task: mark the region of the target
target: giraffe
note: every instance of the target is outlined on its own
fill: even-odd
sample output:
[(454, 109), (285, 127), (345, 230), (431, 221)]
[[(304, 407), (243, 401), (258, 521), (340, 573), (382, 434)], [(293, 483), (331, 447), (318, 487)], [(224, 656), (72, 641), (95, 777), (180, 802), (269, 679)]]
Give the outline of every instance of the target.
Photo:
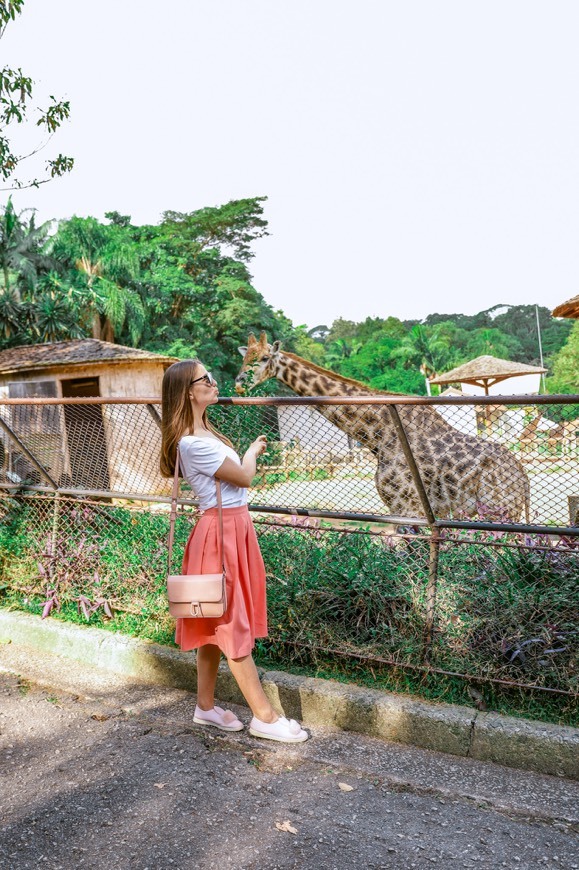
[[(501, 445), (464, 434), (450, 425), (430, 406), (400, 405), (399, 412), (434, 514), (439, 518), (475, 518), (481, 508), (486, 515), (493, 511), (512, 522), (518, 522), (524, 509), (529, 522), (529, 482), (522, 465)], [(319, 406), (319, 412), (348, 435), (359, 441), (373, 453), (377, 462), (375, 484), (380, 497), (392, 514), (403, 516), (421, 516), (423, 509), (387, 407), (383, 405)], [(385, 395), (358, 382), (318, 366), (290, 352), (282, 352), (280, 340), (269, 344), (263, 331), (258, 340), (250, 333), (247, 347), (238, 348), (244, 359), (234, 387), (239, 394), (271, 378), (277, 378), (300, 396), (368, 396)]]
[(561, 445), (561, 455), (573, 455), (577, 448), (577, 434), (579, 430), (579, 420), (569, 421), (571, 420), (563, 420), (554, 428), (549, 431), (547, 438), (547, 444), (549, 448), (555, 452), (558, 446)]
[(524, 428), (519, 439), (521, 450), (524, 452), (534, 452), (537, 448), (538, 428), (539, 424), (543, 418), (541, 412), (537, 411), (535, 416)]

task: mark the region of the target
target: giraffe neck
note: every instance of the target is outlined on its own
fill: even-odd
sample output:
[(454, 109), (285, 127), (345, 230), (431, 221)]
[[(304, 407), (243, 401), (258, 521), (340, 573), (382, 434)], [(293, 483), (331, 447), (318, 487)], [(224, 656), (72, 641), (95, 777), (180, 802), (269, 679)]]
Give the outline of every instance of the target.
[[(389, 395), (388, 393), (375, 391), (358, 382), (321, 368), (293, 354), (280, 353), (275, 376), (300, 396), (362, 396)], [(319, 412), (344, 432), (363, 443), (373, 451), (377, 451), (381, 444), (393, 437), (397, 447), (398, 441), (389, 413), (380, 405), (319, 406)], [(411, 442), (420, 435), (421, 439), (432, 437), (437, 433), (455, 433), (453, 429), (433, 408), (406, 406), (399, 412), (408, 426), (407, 436)]]
[[(280, 354), (275, 377), (284, 383), (300, 396), (373, 396), (375, 392), (361, 384), (309, 363), (301, 358), (288, 354)], [(324, 417), (350, 436), (359, 441), (375, 453), (379, 449), (379, 445), (391, 425), (379, 406), (357, 405), (339, 406), (321, 406), (317, 409)]]
[(325, 369), (320, 368), (299, 357), (292, 354), (280, 354), (279, 360), (275, 374), (276, 378), (284, 383), (300, 396), (335, 396), (342, 395), (357, 396), (369, 396), (376, 393), (363, 385)]

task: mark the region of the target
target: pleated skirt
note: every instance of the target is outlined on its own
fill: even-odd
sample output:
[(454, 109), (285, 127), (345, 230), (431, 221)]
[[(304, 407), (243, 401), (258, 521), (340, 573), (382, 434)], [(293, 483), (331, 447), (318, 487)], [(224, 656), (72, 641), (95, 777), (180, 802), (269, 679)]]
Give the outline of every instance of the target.
[[(218, 618), (178, 618), (176, 624), (175, 642), (184, 650), (191, 650), (207, 644), (217, 645), (228, 658), (240, 658), (251, 653), (256, 638), (267, 637), (267, 614), (265, 569), (254, 528), (247, 507), (223, 508), (224, 546), (228, 608), (225, 614)], [(205, 511), (190, 534), (185, 550), (182, 569), (183, 574), (215, 573), (220, 571), (218, 540), (219, 524), (217, 507)]]

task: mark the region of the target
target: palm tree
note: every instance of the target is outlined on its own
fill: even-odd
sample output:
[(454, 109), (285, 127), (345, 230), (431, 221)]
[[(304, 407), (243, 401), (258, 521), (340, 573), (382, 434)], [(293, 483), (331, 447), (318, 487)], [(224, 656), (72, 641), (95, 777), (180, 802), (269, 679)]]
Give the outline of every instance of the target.
[(30, 311), (27, 303), (23, 303), (17, 299), (13, 288), (6, 289), (4, 286), (0, 291), (0, 335), (9, 342), (13, 342), (17, 336), (25, 335), (30, 324)]
[(333, 341), (327, 346), (325, 356), (325, 363), (327, 367), (335, 371), (339, 371), (341, 364), (347, 359), (358, 352), (362, 346), (362, 342), (355, 338), (338, 338)]
[(31, 326), (31, 330), (36, 340), (43, 342), (53, 342), (67, 339), (84, 337), (85, 333), (80, 325), (77, 308), (77, 298), (78, 294), (71, 285), (62, 280), (56, 272), (51, 272), (41, 278), (36, 286), (32, 302), (33, 312), (33, 322)]
[(12, 294), (16, 303), (21, 303), (21, 284), (33, 287), (36, 282), (40, 270), (50, 267), (51, 261), (43, 249), (52, 221), (45, 222), (38, 227), (35, 224), (34, 211), (28, 221), (23, 219), (24, 211), (17, 215), (10, 197), (0, 217), (0, 265), (4, 294)]
[(73, 281), (82, 296), (86, 309), (86, 316), (93, 338), (114, 342), (115, 334), (127, 323), (133, 343), (138, 342), (145, 320), (145, 309), (141, 298), (134, 285), (138, 278), (139, 266), (136, 250), (129, 238), (125, 227), (102, 225), (93, 218), (79, 218), (75, 217), (61, 224), (54, 240), (53, 253), (62, 262), (68, 265), (73, 274)]
[(40, 273), (51, 265), (51, 259), (45, 252), (44, 248), (51, 220), (37, 227), (35, 223), (34, 213), (26, 220), (23, 212), (16, 214), (10, 198), (0, 217), (0, 335), (9, 343), (19, 340), (26, 341), (34, 334), (35, 310), (32, 296)]
[(435, 326), (431, 330), (417, 323), (402, 340), (399, 346), (392, 353), (392, 357), (401, 359), (407, 365), (418, 367), (425, 378), (427, 392), (430, 396), (430, 380), (438, 371), (451, 368), (456, 361), (456, 354), (446, 338), (441, 335)]

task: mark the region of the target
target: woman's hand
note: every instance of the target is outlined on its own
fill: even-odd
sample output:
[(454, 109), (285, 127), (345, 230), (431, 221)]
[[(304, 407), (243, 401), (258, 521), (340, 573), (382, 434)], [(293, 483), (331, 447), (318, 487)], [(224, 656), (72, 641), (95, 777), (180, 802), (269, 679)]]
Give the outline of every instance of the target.
[(262, 455), (267, 449), (267, 437), (264, 435), (260, 435), (250, 446), (248, 450), (254, 453), (256, 457)]

